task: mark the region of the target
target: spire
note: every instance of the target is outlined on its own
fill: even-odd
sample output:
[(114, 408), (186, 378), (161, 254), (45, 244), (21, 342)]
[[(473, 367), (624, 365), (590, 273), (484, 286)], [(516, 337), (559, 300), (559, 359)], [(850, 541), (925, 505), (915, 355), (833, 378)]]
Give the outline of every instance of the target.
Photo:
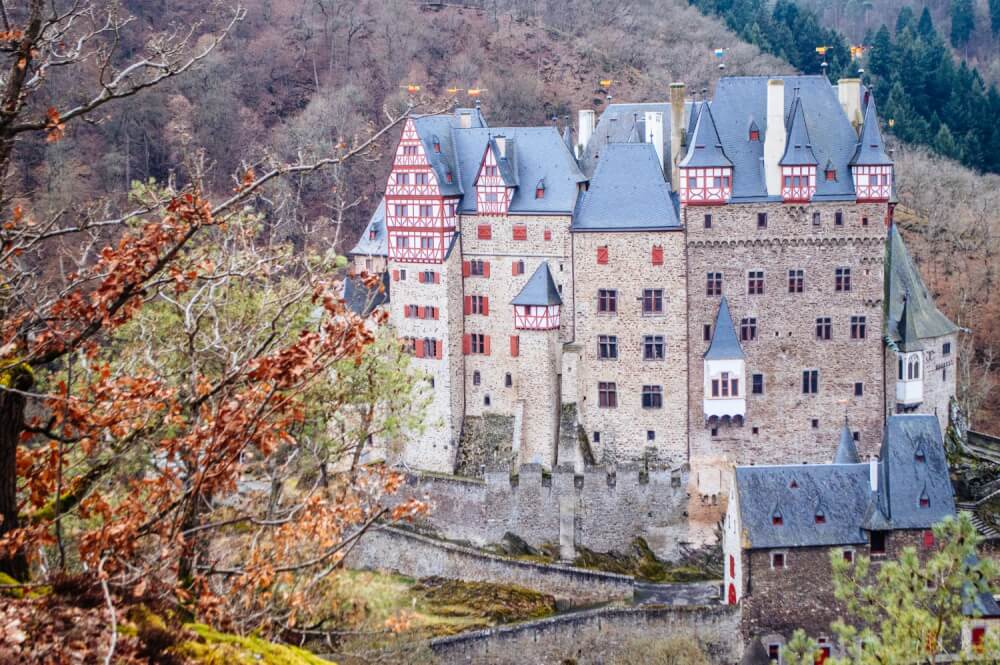
[(818, 161), (812, 149), (811, 140), (806, 122), (802, 105), (801, 97), (795, 96), (790, 114), (790, 122), (784, 155), (778, 163), (783, 166), (801, 166), (805, 165), (818, 166)]
[(730, 312), (727, 300), (724, 296), (721, 301), (715, 322), (711, 343), (704, 356), (704, 360), (739, 359), (744, 359), (744, 354), (735, 332), (733, 321)]
[(732, 163), (725, 154), (709, 104), (705, 103), (701, 107), (695, 126), (693, 135), (689, 141), (686, 155), (679, 165), (681, 167), (732, 167)]
[(512, 305), (527, 306), (539, 306), (562, 305), (560, 294), (549, 269), (547, 262), (543, 261), (534, 272), (522, 289), (512, 301)]
[(894, 161), (885, 153), (884, 144), (879, 127), (874, 98), (870, 96), (865, 112), (863, 124), (856, 150), (850, 162), (850, 166), (881, 165), (892, 165)]
[(853, 439), (853, 435), (850, 429), (847, 417), (845, 415), (843, 427), (841, 431), (839, 444), (833, 464), (855, 464), (861, 462)]
[(901, 346), (905, 348), (907, 344), (911, 344), (916, 343), (919, 339), (915, 324), (915, 318), (913, 308), (909, 303), (911, 295), (908, 288), (903, 295), (903, 302), (897, 329), (900, 339)]

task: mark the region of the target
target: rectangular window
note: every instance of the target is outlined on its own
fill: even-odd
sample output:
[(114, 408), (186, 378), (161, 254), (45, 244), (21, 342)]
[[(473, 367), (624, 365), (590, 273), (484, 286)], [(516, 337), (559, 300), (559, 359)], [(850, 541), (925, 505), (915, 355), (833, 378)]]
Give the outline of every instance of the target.
[(713, 219), (711, 214), (705, 214), (704, 217), (704, 228), (709, 229), (707, 228), (712, 228)]
[(430, 284), (439, 282), (436, 272), (428, 270), (419, 272), (418, 281), (421, 283), (426, 283)]
[(748, 293), (751, 295), (760, 295), (764, 294), (764, 271), (749, 271), (748, 276)]
[(756, 373), (752, 375), (752, 394), (764, 394), (764, 379), (763, 374)]
[(819, 374), (818, 370), (804, 370), (802, 374), (802, 392), (805, 394), (818, 394), (818, 378)]
[(781, 645), (776, 643), (768, 644), (768, 656), (769, 660), (774, 662), (778, 662), (780, 658), (780, 653)]
[(642, 388), (642, 407), (648, 409), (657, 409), (662, 408), (662, 386), (656, 385), (644, 385)]
[(757, 322), (756, 318), (742, 318), (740, 326), (740, 336), (742, 341), (753, 341), (757, 339)]
[(642, 311), (644, 315), (663, 314), (663, 289), (644, 289), (642, 303)]
[(850, 549), (843, 549), (842, 554), (843, 560), (848, 563), (853, 563), (854, 557), (854, 550)]
[(477, 354), (489, 355), (489, 338), (487, 335), (474, 333), (470, 335), (470, 353)]
[(797, 270), (788, 270), (788, 293), (802, 293), (804, 290), (804, 270)]
[(597, 263), (600, 265), (604, 265), (608, 264), (609, 260), (609, 252), (607, 246), (597, 247)]
[(713, 179), (713, 187), (716, 188), (721, 188), (722, 186), (722, 180), (721, 176), (714, 176)]
[(398, 185), (407, 185), (409, 181), (409, 173), (395, 173), (395, 183)]
[(397, 249), (405, 249), (409, 247), (409, 236), (396, 236), (396, 245)]
[(429, 185), (429, 173), (415, 173), (415, 184), (420, 185)]
[(488, 314), (488, 300), (485, 296), (479, 295), (468, 296), (471, 298), (471, 314)]
[(665, 353), (665, 346), (664, 337), (659, 335), (646, 335), (643, 340), (643, 360), (663, 360)]
[(434, 236), (420, 236), (420, 245), (421, 249), (434, 249)]
[(706, 287), (706, 295), (711, 296), (718, 296), (722, 295), (722, 273), (716, 272), (707, 272)]
[(525, 264), (523, 260), (512, 261), (512, 275), (516, 276), (524, 274), (525, 270)]
[(409, 156), (414, 156), (418, 154), (418, 146), (414, 145), (403, 145), (403, 154)]
[(757, 229), (763, 229), (767, 227), (768, 219), (768, 213), (764, 212), (758, 212), (757, 215)]
[(487, 240), (491, 239), (492, 233), (491, 226), (487, 224), (480, 224), (477, 228), (477, 239)]
[(866, 316), (851, 316), (851, 339), (866, 339)]
[(426, 218), (433, 217), (434, 215), (433, 206), (431, 205), (423, 204), (419, 206), (419, 216)]
[(617, 400), (616, 383), (612, 382), (598, 382), (598, 388), (599, 406), (602, 408), (617, 408)]
[(703, 337), (704, 341), (710, 341), (712, 336), (712, 331), (711, 324), (703, 324)]
[(942, 355), (949, 355), (951, 352), (951, 343), (949, 342), (945, 342), (942, 346)]
[(854, 387), (854, 394), (857, 398), (863, 396), (864, 390), (864, 386), (863, 382), (855, 382)]
[(836, 268), (835, 275), (835, 290), (838, 292), (846, 292), (851, 291), (851, 269), (846, 267)]
[(784, 569), (786, 566), (785, 554), (781, 552), (772, 552), (771, 557), (771, 567), (774, 569)]
[(485, 165), (484, 168), (484, 175), (490, 177), (494, 177), (498, 175), (498, 167), (494, 165)]
[(697, 177), (693, 176), (689, 176), (688, 179), (688, 188), (691, 189), (697, 189), (698, 187), (697, 181)]
[(481, 260), (471, 260), (470, 263), (470, 274), (473, 276), (484, 276), (488, 273), (486, 267), (488, 264)]
[(552, 233), (550, 229), (544, 229), (543, 234), (543, 239), (546, 241), (550, 241), (552, 238)]
[(812, 215), (812, 224), (815, 226), (820, 226), (821, 222), (821, 216), (819, 212), (814, 212)]
[(611, 335), (600, 335), (598, 338), (598, 357), (601, 359), (618, 359), (618, 351), (617, 336)]
[(830, 340), (832, 337), (832, 325), (831, 318), (827, 317), (821, 317), (816, 319), (816, 338), (820, 340)]
[(862, 226), (867, 226), (869, 225), (869, 221), (868, 217), (862, 217), (861, 223), (862, 221)]
[(617, 291), (612, 289), (600, 289), (598, 292), (598, 300), (597, 311), (600, 313), (612, 314), (617, 313)]
[(886, 532), (882, 531), (872, 531), (870, 534), (870, 550), (871, 554), (884, 554), (886, 551)]
[(527, 227), (523, 225), (516, 225), (512, 227), (512, 236), (513, 240), (518, 241), (522, 241), (527, 240)]
[(835, 212), (835, 226), (843, 226), (843, 212), (839, 210)]

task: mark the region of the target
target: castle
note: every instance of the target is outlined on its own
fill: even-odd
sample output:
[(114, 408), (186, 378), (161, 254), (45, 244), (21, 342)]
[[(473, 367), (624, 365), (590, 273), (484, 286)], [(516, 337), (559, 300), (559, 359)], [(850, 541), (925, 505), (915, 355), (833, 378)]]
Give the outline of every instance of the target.
[(717, 522), (736, 464), (821, 463), (833, 458), (846, 415), (851, 439), (862, 457), (878, 453), (887, 417), (896, 413), (934, 414), (945, 428), (955, 387), (956, 326), (936, 309), (893, 223), (895, 167), (884, 145), (871, 95), (858, 79), (841, 79), (835, 86), (820, 76), (722, 78), (712, 100), (687, 100), (684, 84), (673, 84), (663, 103), (610, 104), (600, 116), (581, 110), (575, 137), (554, 127), (489, 127), (479, 107), (406, 119), (383, 199), (352, 253), (356, 272), (384, 273), (389, 320), (434, 388), (427, 430), (407, 444), (402, 459), (411, 468), (468, 475), (526, 464), (582, 470), (586, 464), (638, 463), (673, 468), (690, 465), (691, 521), (710, 529)]

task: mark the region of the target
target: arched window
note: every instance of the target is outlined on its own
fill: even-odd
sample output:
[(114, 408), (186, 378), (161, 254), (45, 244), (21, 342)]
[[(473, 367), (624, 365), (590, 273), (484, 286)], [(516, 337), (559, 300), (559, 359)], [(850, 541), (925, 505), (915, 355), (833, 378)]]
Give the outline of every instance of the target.
[(919, 354), (915, 354), (909, 357), (907, 375), (908, 380), (920, 379), (920, 359)]
[(729, 605), (735, 605), (737, 602), (735, 585), (732, 583), (730, 583), (728, 591), (728, 596), (727, 600)]

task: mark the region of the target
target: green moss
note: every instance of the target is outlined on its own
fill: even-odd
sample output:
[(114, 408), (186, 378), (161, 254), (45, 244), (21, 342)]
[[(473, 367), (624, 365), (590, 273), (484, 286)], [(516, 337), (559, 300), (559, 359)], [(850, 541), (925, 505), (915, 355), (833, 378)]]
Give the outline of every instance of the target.
[(273, 643), (258, 637), (245, 637), (219, 632), (204, 624), (185, 624), (187, 629), (195, 633), (201, 639), (182, 642), (172, 649), (178, 655), (206, 665), (330, 665), (330, 661), (321, 658), (303, 649), (287, 645)]
[(644, 539), (638, 538), (631, 543), (629, 552), (623, 554), (615, 552), (601, 553), (578, 547), (578, 555), (573, 564), (579, 567), (633, 576), (642, 581), (658, 583), (679, 583), (711, 580), (715, 578), (711, 572), (694, 565), (676, 565), (659, 560)]
[(0, 572), (0, 585), (5, 585), (4, 588), (0, 588), (0, 596), (3, 596), (20, 599), (24, 597), (24, 591), (18, 581), (5, 573)]

